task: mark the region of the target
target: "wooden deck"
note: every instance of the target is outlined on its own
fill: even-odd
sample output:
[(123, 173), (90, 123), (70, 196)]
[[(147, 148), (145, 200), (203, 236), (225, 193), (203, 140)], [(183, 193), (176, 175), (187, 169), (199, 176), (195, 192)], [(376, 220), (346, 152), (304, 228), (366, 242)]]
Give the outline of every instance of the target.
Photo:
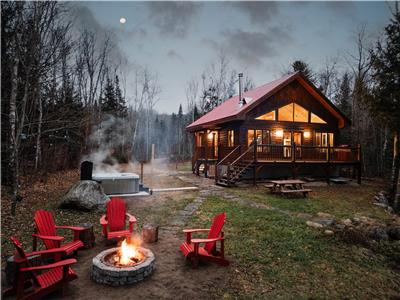
[[(361, 183), (361, 151), (360, 147), (344, 147), (298, 146), (294, 144), (287, 146), (271, 144), (272, 145), (257, 145), (256, 141), (248, 147), (243, 146), (229, 147), (220, 147), (217, 152), (216, 148), (196, 147), (192, 162), (193, 172), (199, 173), (200, 164), (204, 169), (204, 173), (207, 178), (209, 166), (215, 167), (215, 175), (216, 181), (221, 180), (228, 182), (234, 180), (239, 181), (241, 176), (249, 169), (253, 169), (254, 183), (257, 179), (257, 173), (263, 166), (272, 165), (286, 165), (292, 169), (293, 177), (296, 177), (297, 170), (299, 166), (310, 165), (318, 165), (325, 166), (326, 172), (321, 175), (329, 177), (331, 166), (352, 166), (355, 172), (358, 176), (358, 182)], [(214, 156), (217, 153), (219, 157)]]

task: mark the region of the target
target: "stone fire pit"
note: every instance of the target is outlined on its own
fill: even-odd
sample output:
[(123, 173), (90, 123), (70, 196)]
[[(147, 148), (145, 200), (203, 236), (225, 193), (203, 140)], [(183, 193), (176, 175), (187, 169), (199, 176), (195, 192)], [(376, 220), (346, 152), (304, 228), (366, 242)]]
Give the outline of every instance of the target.
[(91, 277), (95, 282), (112, 286), (118, 286), (136, 283), (143, 280), (152, 274), (155, 268), (155, 257), (151, 250), (139, 246), (138, 250), (144, 255), (144, 259), (132, 265), (126, 266), (110, 263), (109, 258), (119, 250), (119, 248), (113, 248), (103, 251), (93, 258), (91, 273)]

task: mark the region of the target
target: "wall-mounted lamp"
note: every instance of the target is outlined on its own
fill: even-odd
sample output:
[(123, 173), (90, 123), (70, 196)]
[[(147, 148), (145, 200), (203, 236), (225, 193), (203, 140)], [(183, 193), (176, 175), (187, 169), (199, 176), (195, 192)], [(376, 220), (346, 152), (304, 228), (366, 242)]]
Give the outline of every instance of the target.
[(304, 138), (310, 138), (311, 134), (310, 131), (304, 131), (303, 136), (304, 134)]
[(214, 139), (213, 138), (214, 133), (212, 132), (211, 131), (208, 135), (208, 139), (210, 140)]
[(278, 129), (276, 130), (275, 131), (275, 136), (281, 138), (283, 137), (283, 130), (282, 129)]

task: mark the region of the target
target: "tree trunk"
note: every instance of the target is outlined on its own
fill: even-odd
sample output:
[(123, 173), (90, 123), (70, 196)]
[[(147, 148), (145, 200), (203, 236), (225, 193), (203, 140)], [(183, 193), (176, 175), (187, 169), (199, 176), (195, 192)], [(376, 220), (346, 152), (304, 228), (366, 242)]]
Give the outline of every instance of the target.
[[(40, 88), (37, 88), (38, 106), (39, 115), (38, 118), (38, 125), (36, 141), (36, 145), (35, 162), (35, 170), (37, 170), (38, 169), (41, 156), (41, 138), (42, 130), (43, 110), (43, 105), (40, 93)], [(39, 87), (39, 82), (38, 85)]]
[(393, 159), (391, 177), (390, 185), (389, 200), (391, 205), (396, 212), (400, 212), (400, 207), (398, 191), (399, 180), (400, 160), (400, 136), (399, 131), (396, 130), (394, 133), (393, 152)]
[(16, 134), (17, 120), (16, 112), (17, 108), (16, 103), (18, 88), (18, 71), (19, 59), (16, 54), (15, 58), (12, 75), (11, 85), (10, 106), (9, 112), (10, 132), (10, 144), (9, 148), (10, 152), (10, 165), (12, 185), (12, 202), (11, 213), (14, 217), (15, 213), (19, 186), (18, 179), (18, 162), (19, 158), (17, 138)]

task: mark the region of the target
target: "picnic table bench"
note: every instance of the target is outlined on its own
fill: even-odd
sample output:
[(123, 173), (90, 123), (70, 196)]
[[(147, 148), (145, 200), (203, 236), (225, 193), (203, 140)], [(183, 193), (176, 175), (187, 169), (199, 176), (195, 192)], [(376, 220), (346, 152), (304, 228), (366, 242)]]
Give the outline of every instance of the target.
[(305, 197), (309, 194), (308, 193), (312, 191), (313, 190), (305, 188), (304, 189), (303, 184), (307, 183), (305, 182), (301, 180), (294, 179), (292, 180), (273, 180), (269, 182), (271, 183), (264, 186), (270, 189), (272, 193), (278, 193), (282, 195), (284, 195), (296, 193), (302, 193), (304, 198)]

